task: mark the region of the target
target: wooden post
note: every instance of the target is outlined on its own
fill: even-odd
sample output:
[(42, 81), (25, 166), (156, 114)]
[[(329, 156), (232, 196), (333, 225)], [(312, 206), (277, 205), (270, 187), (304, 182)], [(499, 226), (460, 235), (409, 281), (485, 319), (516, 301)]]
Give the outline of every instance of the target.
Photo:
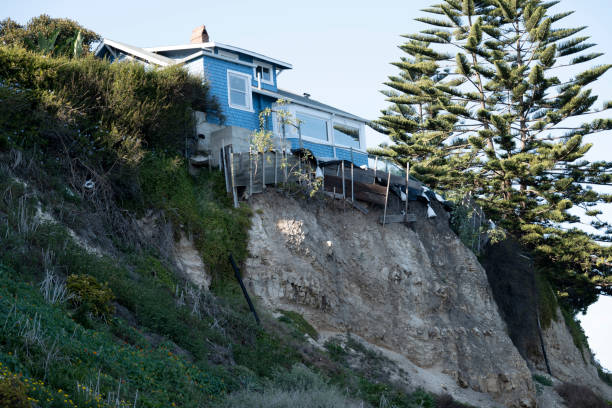
[(226, 185), (226, 192), (230, 194), (230, 187), (229, 168), (229, 164), (227, 163), (226, 156), (226, 149), (224, 146), (222, 150), (222, 155), (223, 169)]
[(354, 166), (352, 162), (351, 165), (351, 202), (354, 202)]
[(322, 191), (325, 192), (325, 167), (322, 167), (321, 170), (323, 174), (322, 181)]
[(281, 162), (282, 160), (281, 166), (283, 167), (284, 179), (284, 183), (288, 183), (288, 174), (287, 167), (288, 165), (286, 157), (286, 125), (283, 120), (282, 127), (282, 153)]
[(300, 146), (300, 149), (303, 149), (303, 143), (301, 129), (301, 124), (298, 124), (298, 128), (297, 126), (298, 132)]
[(350, 146), (350, 152), (351, 162), (354, 163), (353, 150), (352, 146), (351, 148)]
[(210, 154), (208, 156), (209, 174), (210, 173), (212, 172), (212, 155)]
[(407, 223), (408, 217), (408, 212), (409, 204), (408, 206), (409, 196), (409, 163), (407, 160), (406, 167), (406, 183), (405, 187), (406, 191), (405, 213), (405, 219)]
[(266, 151), (262, 152), (262, 191), (265, 191), (266, 187), (265, 176), (265, 152)]
[(346, 198), (345, 185), (345, 174), (344, 161), (343, 159), (341, 164), (342, 182), (342, 198), (344, 199)]
[(249, 196), (252, 196), (253, 194), (253, 183), (252, 164), (252, 149), (253, 148), (249, 147)]
[(230, 156), (230, 164), (231, 178), (232, 192), (234, 204), (234, 208), (238, 208), (239, 204), (238, 205), (237, 189), (235, 183), (234, 159), (234, 156), (233, 147), (232, 147), (229, 154)]
[(388, 199), (390, 184), (390, 179), (391, 175), (389, 171), (388, 173), (388, 177), (386, 189), (385, 200), (385, 204), (383, 218), (383, 230), (386, 222), (386, 215), (387, 211)]
[(376, 182), (377, 168), (378, 156), (375, 156), (375, 160), (374, 173), (374, 185)]
[(275, 158), (274, 171), (274, 182), (275, 188), (278, 184), (277, 173), (278, 163), (277, 150), (275, 150), (274, 153)]

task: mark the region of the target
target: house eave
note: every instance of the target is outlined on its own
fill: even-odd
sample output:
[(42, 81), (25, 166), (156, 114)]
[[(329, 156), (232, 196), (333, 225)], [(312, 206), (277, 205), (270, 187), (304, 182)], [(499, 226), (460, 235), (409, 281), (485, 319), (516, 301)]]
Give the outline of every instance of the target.
[(94, 54), (97, 55), (106, 47), (111, 47), (121, 51), (129, 55), (132, 55), (150, 63), (165, 67), (176, 64), (174, 61), (166, 57), (151, 52), (145, 49), (125, 44), (104, 38)]
[(254, 52), (237, 47), (217, 42), (207, 42), (207, 43), (179, 45), (171, 46), (164, 46), (144, 48), (144, 50), (155, 53), (170, 51), (175, 51), (193, 49), (210, 49), (216, 47), (237, 52), (254, 57), (256, 59), (266, 62), (272, 63), (282, 69), (291, 69), (294, 67), (289, 63)]
[(370, 121), (355, 115), (345, 112), (333, 107), (329, 106), (322, 106), (289, 97), (276, 92), (270, 91), (263, 89), (256, 88), (252, 88), (253, 92), (272, 97), (278, 99), (282, 99), (294, 104), (303, 106), (323, 112), (336, 115), (337, 116), (366, 124), (370, 122)]

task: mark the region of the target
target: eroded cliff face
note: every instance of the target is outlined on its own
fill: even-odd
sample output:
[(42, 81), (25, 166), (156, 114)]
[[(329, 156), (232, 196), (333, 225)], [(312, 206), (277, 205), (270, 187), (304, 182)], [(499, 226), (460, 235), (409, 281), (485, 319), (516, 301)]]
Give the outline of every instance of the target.
[[(247, 261), (245, 282), (253, 294), (259, 297), (266, 307), (296, 310), (318, 329), (326, 332), (353, 333), (372, 344), (399, 354), (417, 366), (452, 380), (458, 389), (490, 394), (498, 403), (511, 407), (534, 406), (535, 392), (528, 367), (510, 340), (491, 293), (486, 274), (473, 254), (464, 246), (450, 229), (445, 211), (432, 202), (437, 218), (427, 218), (427, 205), (411, 202), (411, 211), (417, 215), (417, 221), (411, 229), (402, 224), (380, 225), (377, 220), (381, 212), (373, 211), (365, 215), (338, 201), (331, 203), (309, 203), (292, 199), (273, 192), (252, 197), (251, 204), (255, 211), (249, 246), (251, 257)], [(464, 400), (461, 392), (448, 389), (449, 393)]]
[[(592, 357), (590, 350), (586, 349), (581, 351), (575, 345), (571, 335), (566, 326), (560, 311), (558, 309), (556, 319), (552, 321), (550, 327), (543, 331), (543, 339), (551, 370), (552, 375), (562, 381), (586, 386), (607, 400), (612, 400), (612, 388), (600, 380), (595, 366), (591, 363)], [(545, 366), (541, 360), (535, 362), (538, 369), (544, 372)]]

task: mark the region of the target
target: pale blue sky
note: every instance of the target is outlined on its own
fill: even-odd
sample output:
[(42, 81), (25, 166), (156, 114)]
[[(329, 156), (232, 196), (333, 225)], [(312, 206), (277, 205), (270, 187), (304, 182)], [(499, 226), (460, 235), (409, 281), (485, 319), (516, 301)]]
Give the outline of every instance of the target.
[[(54, 17), (69, 17), (108, 38), (139, 46), (170, 45), (188, 43), (191, 29), (205, 23), (212, 40), (255, 51), (293, 64), (294, 69), (282, 73), (278, 81), (282, 88), (298, 92), (308, 92), (314, 98), (369, 119), (374, 119), (386, 104), (379, 91), (388, 75), (396, 73), (390, 63), (403, 55), (397, 47), (403, 40), (398, 35), (418, 31), (422, 26), (412, 19), (420, 15), (419, 10), (436, 2), (432, 0), (375, 1), (355, 0), (315, 0), (295, 2), (274, 0), (259, 2), (242, 0), (134, 1), (107, 0), (103, 2), (31, 0), (3, 0), (0, 5), (0, 20), (9, 16), (22, 24), (35, 15), (46, 13)], [(565, 20), (567, 26), (590, 26), (586, 31), (599, 46), (595, 50), (607, 53), (598, 63), (612, 62), (611, 22), (612, 22), (611, 0), (564, 0), (555, 10), (566, 10), (578, 7), (575, 14)], [(612, 368), (612, 298), (593, 306), (582, 320), (593, 349), (604, 366)], [(590, 139), (596, 144), (589, 156), (590, 160), (611, 160), (612, 144), (610, 134)], [(603, 100), (612, 100), (612, 73), (608, 73), (594, 88)], [(369, 146), (376, 145), (380, 139), (369, 130)]]

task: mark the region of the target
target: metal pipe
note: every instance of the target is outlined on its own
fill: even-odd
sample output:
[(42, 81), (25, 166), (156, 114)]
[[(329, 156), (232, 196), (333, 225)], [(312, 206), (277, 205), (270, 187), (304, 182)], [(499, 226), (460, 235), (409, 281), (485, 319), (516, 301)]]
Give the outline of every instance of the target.
[(240, 271), (236, 264), (232, 254), (230, 252), (229, 260), (234, 271), (235, 276), (242, 290), (243, 294), (246, 299), (250, 309), (253, 314), (256, 321), (259, 326), (261, 323), (253, 304), (249, 296), (240, 274)]

